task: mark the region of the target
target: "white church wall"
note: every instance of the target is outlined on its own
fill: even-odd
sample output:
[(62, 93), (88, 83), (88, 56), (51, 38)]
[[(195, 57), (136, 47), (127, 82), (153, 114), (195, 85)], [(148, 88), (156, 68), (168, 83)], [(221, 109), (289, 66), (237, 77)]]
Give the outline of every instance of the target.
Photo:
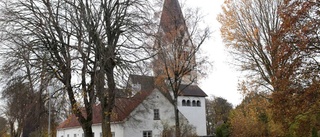
[[(79, 125), (78, 127), (66, 128), (57, 130), (57, 137), (84, 137), (82, 128)], [(120, 123), (115, 123), (111, 124), (111, 130), (114, 134), (115, 136), (113, 137), (124, 137), (123, 134), (123, 125)], [(92, 125), (92, 130), (94, 134), (94, 137), (101, 137), (100, 133), (101, 135), (102, 133), (101, 124), (96, 124)]]
[(57, 132), (57, 137), (76, 137), (74, 136), (78, 137), (82, 137), (82, 136), (81, 132), (82, 134), (83, 132), (82, 128), (78, 126), (79, 127), (75, 127), (69, 128), (59, 129)]
[[(152, 131), (152, 136), (155, 137), (160, 137), (164, 126), (172, 127), (174, 124), (174, 118), (173, 105), (169, 102), (167, 98), (156, 89), (148, 96), (146, 100), (145, 100), (131, 113), (126, 122), (124, 130), (124, 136), (127, 137), (127, 136), (134, 137), (139, 137), (143, 136), (143, 131)], [(159, 109), (160, 119), (158, 120), (154, 120), (154, 109)]]
[[(143, 136), (143, 131), (152, 131), (153, 137), (160, 137), (163, 130), (165, 126), (172, 129), (175, 123), (174, 112), (174, 107), (166, 97), (159, 91), (156, 88), (130, 115), (123, 123), (115, 123), (111, 124), (111, 129), (114, 133), (116, 137), (139, 137)], [(196, 127), (196, 133), (201, 136), (206, 135), (206, 129), (205, 106), (205, 97), (200, 97), (178, 96), (178, 108), (181, 113), (180, 118), (187, 122), (186, 117), (190, 124)], [(81, 126), (77, 127), (60, 129), (57, 132), (57, 137), (82, 137), (83, 132)], [(95, 137), (100, 137), (101, 129), (101, 124), (96, 124), (92, 126)], [(159, 109), (160, 119), (158, 120), (154, 120), (154, 109)], [(191, 106), (182, 106), (182, 100), (190, 100)], [(192, 106), (192, 102), (193, 100), (201, 102), (200, 106)]]
[[(178, 99), (178, 108), (181, 113), (187, 118), (191, 125), (195, 126), (196, 128), (197, 135), (202, 136), (203, 136), (207, 135), (206, 128), (206, 123), (205, 104), (205, 98), (203, 97), (182, 96), (179, 96)], [(188, 99), (190, 102), (190, 106), (186, 105), (188, 104), (183, 105), (181, 101), (185, 100), (187, 104)], [(196, 103), (194, 107), (192, 101), (195, 101)], [(200, 101), (200, 106), (198, 106), (197, 101)]]

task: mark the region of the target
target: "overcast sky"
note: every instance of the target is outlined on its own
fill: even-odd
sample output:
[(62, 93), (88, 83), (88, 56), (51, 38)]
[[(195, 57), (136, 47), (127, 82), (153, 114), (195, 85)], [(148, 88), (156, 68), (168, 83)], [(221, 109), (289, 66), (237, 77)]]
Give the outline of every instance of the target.
[[(208, 58), (213, 64), (212, 69), (210, 69), (210, 73), (208, 75), (205, 79), (200, 80), (200, 86), (209, 96), (209, 97), (213, 95), (218, 97), (222, 97), (226, 99), (235, 106), (241, 103), (242, 97), (237, 90), (237, 86), (238, 82), (239, 74), (229, 63), (232, 62), (232, 58), (228, 54), (227, 50), (221, 40), (219, 31), (220, 25), (216, 19), (217, 15), (221, 12), (221, 4), (223, 4), (223, 0), (186, 0), (187, 7), (201, 8), (200, 9), (203, 15), (205, 15), (204, 21), (210, 28), (213, 33), (212, 34), (211, 38), (206, 41), (202, 47), (202, 50), (210, 57)], [(2, 102), (0, 99), (0, 105)]]
[(187, 7), (198, 7), (205, 16), (204, 20), (206, 24), (210, 27), (211, 31), (213, 32), (211, 38), (206, 41), (201, 49), (209, 56), (209, 60), (213, 62), (213, 65), (211, 71), (206, 78), (200, 81), (200, 86), (209, 96), (213, 95), (218, 97), (222, 97), (226, 99), (235, 106), (236, 105), (240, 104), (242, 99), (242, 95), (237, 90), (238, 80), (240, 76), (240, 72), (236, 71), (236, 69), (230, 64), (234, 60), (230, 56), (227, 49), (224, 45), (221, 38), (219, 29), (221, 25), (216, 19), (217, 15), (221, 12), (221, 5), (223, 4), (223, 0), (186, 0)]

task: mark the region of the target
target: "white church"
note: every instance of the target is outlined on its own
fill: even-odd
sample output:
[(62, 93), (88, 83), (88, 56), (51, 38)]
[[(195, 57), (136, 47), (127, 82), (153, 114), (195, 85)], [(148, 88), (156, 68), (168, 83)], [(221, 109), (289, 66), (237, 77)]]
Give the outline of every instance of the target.
[[(174, 129), (175, 118), (174, 115), (174, 106), (164, 94), (156, 88), (153, 88), (153, 77), (147, 76), (131, 75), (129, 81), (133, 86), (136, 92), (134, 96), (128, 98), (126, 97), (117, 97), (116, 102), (116, 106), (113, 111), (115, 115), (112, 119), (111, 129), (114, 137), (161, 137), (166, 129)], [(181, 125), (191, 125), (193, 128), (184, 127), (188, 130), (192, 129), (199, 136), (205, 136), (206, 134), (205, 99), (206, 95), (197, 85), (191, 85), (187, 87), (180, 87), (184, 89), (178, 97), (178, 108), (180, 112), (181, 121)], [(83, 131), (75, 116), (71, 115), (67, 120), (60, 124), (57, 130), (57, 137), (83, 137)], [(93, 119), (93, 127), (94, 137), (100, 137), (102, 132), (101, 127), (101, 119), (100, 106), (94, 106)]]
[[(155, 83), (155, 77), (150, 76), (130, 75), (128, 81), (127, 89), (132, 90), (131, 95), (120, 93), (126, 93), (119, 91), (116, 100), (111, 121), (111, 128), (113, 137), (161, 137), (165, 134), (168, 136), (174, 136), (174, 134), (167, 134), (170, 130), (174, 129), (175, 122), (174, 107), (169, 98), (158, 87)], [(182, 136), (190, 136), (188, 135), (183, 135), (183, 133), (193, 133), (199, 136), (207, 136), (206, 127), (205, 101), (206, 93), (195, 84), (187, 85), (182, 84), (180, 88), (180, 93), (178, 97), (178, 105), (181, 126)], [(171, 25), (170, 23), (177, 22), (184, 20), (178, 0), (164, 0), (164, 4), (160, 21), (160, 27), (159, 31), (165, 35), (166, 31), (170, 31)], [(82, 129), (78, 121), (74, 115), (70, 115), (69, 118), (60, 124), (57, 129), (56, 137), (84, 137)], [(101, 109), (98, 103), (93, 109), (93, 122), (92, 129), (94, 133), (94, 137), (99, 137), (102, 135), (101, 124), (102, 119), (100, 111)], [(182, 23), (177, 25), (185, 25), (183, 21)], [(192, 76), (194, 73), (190, 73)]]

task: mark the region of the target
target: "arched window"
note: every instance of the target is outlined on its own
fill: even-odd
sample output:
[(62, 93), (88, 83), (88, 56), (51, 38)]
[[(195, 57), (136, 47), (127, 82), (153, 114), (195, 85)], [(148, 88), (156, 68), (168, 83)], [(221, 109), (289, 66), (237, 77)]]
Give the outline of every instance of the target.
[(194, 99), (192, 102), (192, 106), (197, 106), (196, 101)]
[(191, 106), (190, 100), (187, 100), (187, 106)]
[(182, 106), (186, 106), (186, 101), (184, 100), (182, 100)]
[(201, 104), (201, 103), (198, 99), (197, 103), (197, 107), (198, 105), (200, 108)]

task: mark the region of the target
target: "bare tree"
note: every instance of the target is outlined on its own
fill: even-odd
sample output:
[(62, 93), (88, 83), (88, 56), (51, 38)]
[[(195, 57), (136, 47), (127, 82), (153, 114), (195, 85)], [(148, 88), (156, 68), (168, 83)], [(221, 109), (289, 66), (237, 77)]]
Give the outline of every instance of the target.
[(2, 96), (6, 99), (7, 107), (5, 114), (8, 119), (10, 134), (10, 135), (14, 137), (18, 137), (22, 135), (23, 128), (26, 123), (26, 121), (27, 117), (32, 110), (31, 108), (33, 108), (34, 104), (33, 99), (35, 96), (31, 94), (27, 85), (23, 83), (22, 83), (21, 79), (19, 80), (18, 78), (18, 80), (14, 82), (10, 85), (6, 87), (2, 94)]
[[(175, 120), (175, 125), (176, 137), (181, 137), (179, 117), (179, 111), (177, 105), (177, 98), (181, 93), (183, 89), (182, 87), (186, 87), (194, 83), (197, 83), (197, 80), (201, 74), (206, 74), (200, 69), (207, 61), (203, 58), (199, 56), (195, 56), (200, 52), (200, 48), (203, 43), (209, 36), (209, 28), (200, 29), (198, 25), (201, 20), (201, 17), (198, 12), (194, 10), (189, 10), (183, 17), (182, 11), (180, 5), (177, 0), (165, 0), (164, 2), (161, 16), (159, 29), (156, 38), (154, 48), (157, 54), (153, 62), (154, 74), (157, 78), (156, 77), (156, 82), (162, 90), (166, 91), (167, 95), (171, 100), (172, 104), (174, 104)], [(173, 96), (169, 95), (172, 91)]]
[[(85, 63), (88, 59), (85, 53), (77, 52), (76, 48), (84, 48), (81, 50), (85, 50), (85, 47), (81, 47), (81, 34), (83, 33), (78, 30), (73, 30), (75, 27), (67, 23), (67, 19), (72, 15), (67, 9), (66, 4), (61, 1), (14, 1), (12, 2), (4, 3), (3, 7), (4, 13), (3, 22), (2, 22), (5, 27), (3, 34), (7, 37), (4, 37), (4, 44), (13, 44), (10, 49), (23, 49), (30, 52), (31, 58), (27, 59), (33, 61), (29, 63), (34, 66), (39, 66), (39, 62), (46, 62), (45, 67), (49, 75), (54, 77), (64, 84), (65, 90), (68, 94), (69, 99), (71, 103), (73, 112), (78, 118), (84, 130), (85, 136), (92, 136), (91, 122), (92, 118), (92, 111), (91, 105), (94, 103), (93, 80), (87, 84), (87, 79), (81, 79), (84, 84), (80, 91), (78, 87), (82, 84), (72, 84), (71, 79), (78, 76), (71, 72), (76, 71), (83, 77), (87, 75), (86, 71), (88, 71), (87, 66), (75, 66), (82, 58)], [(85, 106), (86, 117), (80, 109), (81, 108), (79, 100), (75, 97), (77, 93), (82, 91), (84, 95), (82, 99)], [(79, 45), (73, 45), (75, 41), (79, 43)], [(78, 31), (78, 35), (74, 34)]]
[[(39, 62), (43, 62), (44, 67), (48, 73), (46, 76), (55, 78), (61, 82), (64, 86), (64, 91), (66, 91), (71, 105), (73, 114), (75, 114), (81, 124), (86, 136), (92, 136), (92, 106), (95, 102), (96, 95), (101, 103), (103, 118), (102, 126), (103, 136), (111, 136), (110, 124), (111, 120), (111, 111), (114, 106), (116, 79), (122, 73), (129, 68), (130, 63), (135, 63), (148, 57), (144, 48), (144, 40), (147, 35), (143, 30), (148, 29), (149, 22), (148, 9), (148, 2), (137, 0), (99, 0), (101, 1), (81, 0), (72, 1), (60, 0), (49, 1), (43, 0), (29, 0), (27, 1), (15, 1), (3, 3), (3, 16), (1, 20), (4, 27), (2, 32), (3, 44), (7, 45), (12, 44), (15, 46), (11, 49), (19, 48), (30, 51), (30, 60), (34, 60), (30, 64), (35, 66), (39, 66)], [(107, 92), (104, 88), (107, 87)], [(81, 109), (83, 104), (84, 109)]]
[[(8, 117), (16, 117), (18, 120), (18, 116), (21, 116), (25, 121), (23, 126), (22, 124), (23, 136), (30, 136), (30, 133), (40, 135), (45, 133), (47, 129), (48, 121), (48, 106), (49, 94), (46, 89), (47, 85), (55, 85), (57, 89), (61, 88), (58, 84), (56, 85), (53, 83), (56, 81), (48, 82), (51, 78), (45, 73), (45, 69), (38, 66), (31, 65), (33, 61), (29, 57), (29, 51), (25, 51), (12, 47), (3, 47), (6, 52), (0, 55), (4, 58), (4, 63), (2, 64), (0, 72), (2, 76), (1, 82), (8, 86), (3, 88), (10, 88), (10, 86), (16, 86), (17, 81), (24, 85), (29, 90), (26, 92), (22, 91), (9, 93), (11, 94), (7, 96), (6, 89), (2, 92), (4, 101), (7, 103), (6, 109), (4, 111)], [(33, 96), (28, 98), (30, 100), (29, 109), (33, 111), (26, 111), (24, 115), (16, 115), (10, 112), (11, 107), (15, 107), (18, 105), (24, 105), (17, 103), (10, 103), (10, 97), (14, 95), (15, 96), (19, 96), (22, 94), (29, 94)], [(60, 119), (60, 117), (54, 117), (59, 113), (64, 113), (65, 105), (64, 96), (58, 95), (64, 92), (55, 92), (51, 94), (51, 100), (58, 100), (53, 108), (64, 108), (57, 112), (52, 115), (51, 125), (56, 125), (57, 123), (53, 122)], [(41, 66), (43, 68), (43, 62)], [(19, 102), (17, 99), (15, 102)], [(10, 128), (15, 128), (14, 126)], [(10, 116), (13, 114), (14, 116)]]
[[(101, 104), (101, 113), (103, 117), (102, 124), (102, 136), (111, 136), (110, 122), (112, 117), (112, 110), (115, 104), (116, 77), (122, 76), (116, 74), (121, 73), (132, 66), (131, 64), (147, 59), (149, 57), (143, 44), (148, 34), (144, 29), (150, 29), (148, 10), (149, 6), (147, 2), (136, 0), (102, 0), (99, 2), (87, 2), (81, 1), (79, 4), (80, 13), (78, 16), (82, 17), (84, 27), (86, 31), (88, 41), (84, 41), (89, 45), (92, 46), (94, 54), (94, 62), (92, 62), (96, 75), (95, 77), (96, 83), (97, 96)], [(107, 87), (106, 92), (104, 87)]]
[[(34, 62), (30, 56), (30, 51), (25, 50), (20, 48), (17, 48), (13, 46), (3, 47), (1, 56), (3, 57), (3, 62), (0, 73), (2, 74), (1, 82), (7, 85), (14, 86), (17, 80), (22, 84), (24, 84), (30, 93), (26, 93), (33, 96), (29, 98), (30, 102), (29, 106), (30, 105), (29, 109), (34, 111), (26, 111), (24, 115), (20, 115), (26, 122), (22, 125), (23, 135), (21, 136), (29, 136), (30, 132), (35, 132), (35, 130), (41, 131), (46, 130), (48, 112), (45, 104), (47, 101), (48, 94), (45, 92), (46, 88), (45, 88), (48, 84), (50, 77), (46, 77), (46, 73), (43, 67), (43, 63), (39, 62), (38, 66), (30, 65)], [(7, 102), (7, 106), (8, 110), (4, 110), (9, 112), (12, 105), (23, 105), (21, 104), (14, 104)], [(8, 101), (7, 98), (11, 96), (4, 96), (3, 98)], [(14, 92), (16, 94), (21, 95), (20, 93)], [(10, 116), (11, 112), (6, 114)]]

